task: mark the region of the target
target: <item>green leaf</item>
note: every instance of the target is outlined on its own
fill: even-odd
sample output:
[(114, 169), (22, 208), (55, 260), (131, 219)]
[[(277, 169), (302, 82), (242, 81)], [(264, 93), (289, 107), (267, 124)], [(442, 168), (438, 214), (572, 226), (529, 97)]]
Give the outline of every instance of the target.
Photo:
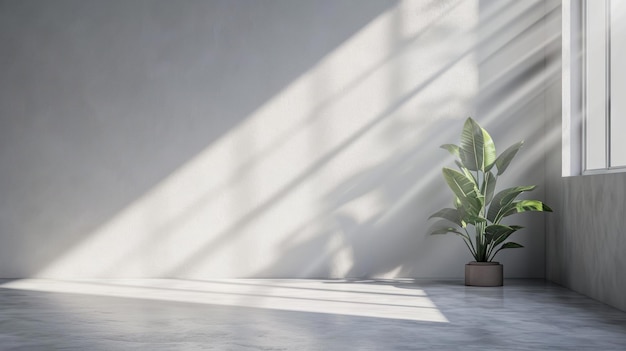
[(480, 216), (468, 214), (463, 217), (463, 220), (467, 223), (474, 225), (476, 225), (480, 223), (486, 223), (487, 221), (488, 220)]
[(484, 142), (483, 151), (483, 166), (482, 171), (487, 172), (495, 165), (496, 157), (496, 152), (495, 145), (491, 137), (486, 130), (480, 127), (483, 135), (483, 144)]
[(511, 232), (507, 233), (495, 238), (494, 242), (494, 246), (498, 245), (505, 241), (509, 236), (520, 229), (524, 228), (521, 226), (520, 226), (513, 225), (509, 227), (512, 229)]
[(474, 183), (463, 174), (455, 170), (445, 167), (442, 170), (444, 178), (451, 189), (454, 193), (461, 201), (465, 198), (471, 196), (475, 196), (476, 189)]
[(519, 212), (536, 211), (549, 212), (553, 212), (553, 210), (548, 206), (542, 202), (538, 200), (522, 200), (516, 203), (516, 208)]
[(500, 221), (503, 216), (503, 212), (510, 210), (509, 205), (523, 192), (534, 190), (535, 186), (519, 186), (505, 189), (499, 192), (494, 196), (488, 211), (487, 217), (491, 222), (496, 224)]
[(513, 214), (525, 212), (530, 212), (534, 211), (539, 212), (552, 212), (552, 209), (539, 200), (522, 200), (513, 202), (502, 208), (501, 212), (502, 212), (501, 216), (502, 218)]
[(505, 235), (510, 235), (510, 233), (514, 232), (514, 229), (508, 226), (504, 225), (497, 224), (493, 224), (488, 226), (485, 228), (485, 236), (487, 240), (487, 242), (492, 242)]
[(467, 240), (468, 239), (469, 239), (465, 233), (461, 232), (458, 228), (452, 227), (446, 224), (445, 220), (440, 220), (433, 224), (433, 225), (429, 230), (428, 234), (431, 235), (441, 235), (451, 233), (462, 237)]
[(468, 214), (478, 215), (482, 206), (481, 200), (478, 196), (478, 192), (473, 181), (469, 179), (463, 174), (455, 170), (448, 168), (443, 168), (442, 172), (445, 180), (458, 199), (459, 202)]
[(458, 158), (460, 158), (459, 151), (459, 146), (452, 144), (444, 144), (440, 146), (440, 147), (448, 151), (449, 153)]
[(477, 181), (475, 177), (467, 168), (462, 165), (462, 163), (457, 160), (455, 160), (455, 163), (467, 178), (472, 180), (475, 185), (478, 186)]
[(522, 248), (524, 247), (520, 244), (513, 242), (507, 242), (502, 245), (500, 249), (520, 248)]
[(444, 208), (429, 216), (429, 219), (437, 217), (438, 218), (442, 218), (447, 220), (459, 226), (464, 227), (463, 222), (462, 224), (460, 213), (458, 209), (446, 208)]
[(479, 125), (470, 117), (465, 122), (461, 137), (461, 141), (459, 151), (459, 157), (466, 168), (472, 171), (481, 171), (485, 172), (490, 170), (494, 165), (496, 158), (496, 153), (495, 146), (491, 137), (488, 132)]
[(468, 118), (465, 123), (461, 136), (461, 140), (459, 152), (461, 161), (466, 168), (473, 171), (481, 170), (483, 165), (484, 142), (483, 138), (483, 134), (480, 127), (478, 125), (472, 118)]
[(463, 204), (455, 195), (455, 199), (454, 204), (459, 213), (459, 217), (461, 221), (461, 227), (464, 228), (466, 227), (468, 223), (466, 221), (467, 215), (467, 211), (464, 209)]
[(510, 193), (506, 194), (502, 197), (502, 201), (503, 203), (507, 203), (511, 202), (517, 198), (517, 196), (523, 192), (528, 192), (533, 190), (537, 187), (533, 185), (534, 186), (519, 186), (514, 188), (515, 190)]
[(512, 234), (518, 230), (524, 227), (514, 225), (510, 226), (496, 224), (485, 227), (485, 236), (488, 242), (493, 243), (493, 246), (497, 246), (505, 240)]
[(492, 172), (487, 172), (485, 176), (483, 183), (482, 192), (485, 196), (485, 205), (487, 205), (492, 201), (494, 194), (496, 183), (496, 178), (493, 174)]
[(514, 157), (522, 146), (524, 142), (520, 141), (506, 149), (503, 153), (498, 156), (495, 162), (498, 172), (497, 174), (499, 175), (503, 174), (506, 169)]
[(494, 252), (490, 259), (491, 261), (495, 257), (498, 252), (504, 249), (518, 248), (522, 248), (523, 246), (517, 243), (511, 242), (506, 242), (508, 243), (504, 243), (495, 253)]

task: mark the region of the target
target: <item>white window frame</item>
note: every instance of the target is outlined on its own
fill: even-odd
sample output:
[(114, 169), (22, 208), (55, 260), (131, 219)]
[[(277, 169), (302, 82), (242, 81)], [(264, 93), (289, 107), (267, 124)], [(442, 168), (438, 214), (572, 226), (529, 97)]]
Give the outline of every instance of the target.
[(562, 146), (562, 176), (576, 176), (581, 174), (583, 169), (582, 161), (583, 157), (582, 124), (582, 58), (580, 54), (582, 50), (582, 0), (565, 0), (562, 4)]
[(611, 159), (611, 70), (611, 35), (610, 18), (611, 0), (590, 0), (597, 4), (601, 1), (605, 1), (605, 27), (603, 40), (605, 41), (605, 70), (604, 75), (605, 103), (603, 116), (598, 116), (594, 113), (594, 118), (604, 118), (604, 136), (602, 141), (604, 145), (603, 163), (604, 167), (597, 167), (589, 169), (587, 160), (589, 120), (587, 101), (587, 59), (586, 55), (589, 38), (586, 37), (587, 31), (587, 20), (586, 9), (588, 0), (569, 0), (562, 3), (563, 62), (562, 72), (563, 94), (562, 109), (563, 113), (562, 134), (562, 146), (563, 154), (562, 172), (563, 176), (570, 176), (622, 172), (626, 172), (626, 166), (611, 166)]

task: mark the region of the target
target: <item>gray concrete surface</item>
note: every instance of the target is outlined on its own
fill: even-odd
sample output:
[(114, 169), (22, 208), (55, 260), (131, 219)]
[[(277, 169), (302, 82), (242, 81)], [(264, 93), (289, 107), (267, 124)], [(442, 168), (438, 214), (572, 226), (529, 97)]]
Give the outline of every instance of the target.
[(542, 280), (507, 280), (504, 287), (492, 288), (465, 287), (461, 281), (391, 280), (380, 281), (308, 280), (227, 280), (205, 281), (175, 280), (92, 280), (70, 281), (34, 280), (6, 280), (0, 287), (0, 349), (5, 350), (622, 350), (626, 348), (626, 313)]

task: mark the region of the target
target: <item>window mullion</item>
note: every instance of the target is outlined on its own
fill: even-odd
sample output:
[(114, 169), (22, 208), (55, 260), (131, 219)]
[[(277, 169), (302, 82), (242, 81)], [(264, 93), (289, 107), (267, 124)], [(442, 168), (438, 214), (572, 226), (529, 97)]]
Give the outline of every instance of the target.
[(605, 94), (606, 98), (605, 127), (605, 149), (606, 147), (605, 155), (606, 161), (605, 159), (606, 169), (611, 168), (611, 4), (611, 0), (606, 0), (605, 11), (605, 45), (606, 51), (605, 58), (606, 62), (605, 67)]

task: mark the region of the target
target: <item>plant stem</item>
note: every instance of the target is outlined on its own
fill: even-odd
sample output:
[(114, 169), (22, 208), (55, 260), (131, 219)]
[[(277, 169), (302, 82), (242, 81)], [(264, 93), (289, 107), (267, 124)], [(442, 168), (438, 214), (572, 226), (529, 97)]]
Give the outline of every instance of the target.
[[(471, 246), (470, 252), (471, 252), (475, 259), (477, 259), (477, 253), (476, 249), (473, 244), (471, 240), (471, 238), (468, 231), (466, 227), (463, 228), (467, 235), (467, 240)], [(467, 246), (467, 243), (466, 244)]]

